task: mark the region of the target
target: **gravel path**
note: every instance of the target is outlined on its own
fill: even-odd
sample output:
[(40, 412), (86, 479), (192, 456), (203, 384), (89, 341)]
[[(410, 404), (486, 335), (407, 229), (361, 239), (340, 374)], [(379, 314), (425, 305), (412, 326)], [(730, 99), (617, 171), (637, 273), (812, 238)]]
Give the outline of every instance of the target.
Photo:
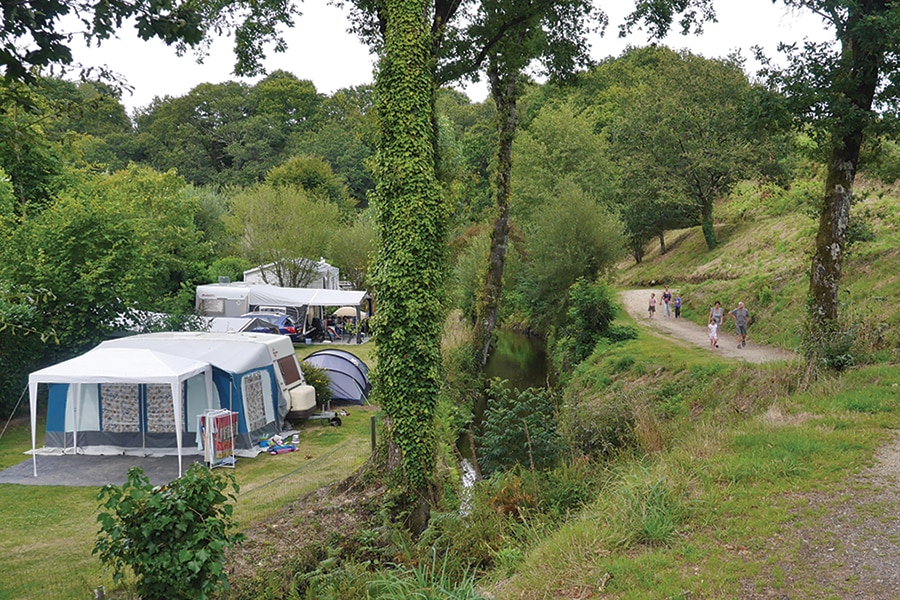
[[(653, 319), (648, 318), (648, 308), (650, 293), (655, 292), (658, 299), (662, 293), (662, 289), (638, 289), (621, 292), (620, 297), (623, 307), (640, 325), (648, 326), (695, 345), (705, 348), (709, 347), (707, 328), (681, 318), (665, 317), (659, 306)], [(743, 348), (737, 348), (734, 325), (726, 314), (727, 321), (719, 335), (719, 348), (714, 351), (724, 356), (754, 363), (782, 360), (798, 359), (797, 354), (775, 347), (752, 344), (752, 329), (748, 338), (748, 345)]]
[[(871, 465), (830, 492), (800, 495), (795, 519), (767, 541), (768, 548), (791, 556), (786, 563), (769, 564), (764, 555), (753, 557), (766, 565), (757, 579), (743, 582), (741, 598), (745, 600), (799, 600), (809, 598), (830, 598), (854, 600), (900, 600), (900, 451), (900, 433), (877, 452)], [(623, 291), (619, 296), (624, 308), (640, 325), (651, 327), (681, 340), (707, 348), (709, 344), (706, 328), (682, 319), (666, 318), (659, 309), (653, 319), (648, 318), (647, 307), (651, 291), (661, 296), (660, 288)], [(732, 323), (720, 337), (720, 348), (714, 351), (724, 356), (756, 363), (800, 358), (795, 354), (778, 348), (749, 343), (745, 348), (737, 349)]]

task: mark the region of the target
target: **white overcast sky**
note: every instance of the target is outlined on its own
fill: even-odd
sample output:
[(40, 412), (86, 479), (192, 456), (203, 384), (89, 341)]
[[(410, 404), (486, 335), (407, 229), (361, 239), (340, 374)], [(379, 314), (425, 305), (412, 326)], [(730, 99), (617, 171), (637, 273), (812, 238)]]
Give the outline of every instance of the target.
[[(198, 84), (240, 79), (232, 75), (234, 59), (230, 39), (216, 41), (202, 65), (190, 54), (178, 58), (173, 49), (156, 40), (144, 42), (138, 39), (132, 28), (126, 27), (119, 34), (118, 39), (108, 40), (99, 47), (86, 48), (76, 43), (73, 47), (74, 60), (85, 65), (105, 65), (121, 75), (133, 89), (133, 94), (123, 94), (123, 102), (129, 111), (146, 106), (157, 96), (183, 96)], [(330, 94), (341, 88), (372, 82), (373, 57), (354, 35), (347, 33), (348, 19), (344, 10), (327, 4), (326, 0), (307, 0), (299, 6), (304, 15), (296, 18), (295, 27), (285, 32), (289, 50), (280, 54), (270, 52), (264, 64), (268, 71), (282, 69), (313, 82), (320, 93)], [(671, 34), (662, 42), (673, 48), (686, 48), (708, 57), (721, 57), (739, 48), (748, 60), (754, 45), (762, 46), (770, 56), (775, 56), (778, 41), (801, 41), (806, 37), (816, 40), (831, 39), (820, 18), (809, 13), (789, 12), (782, 3), (769, 0), (717, 0), (716, 7), (719, 22), (707, 24), (703, 36), (686, 36)], [(646, 34), (638, 32), (625, 39), (618, 38), (618, 26), (633, 4), (619, 0), (600, 1), (611, 21), (605, 35), (591, 37), (592, 55), (597, 60), (620, 54), (628, 44), (640, 46), (647, 42)], [(484, 85), (475, 85), (465, 90), (474, 101), (482, 101), (487, 94)]]

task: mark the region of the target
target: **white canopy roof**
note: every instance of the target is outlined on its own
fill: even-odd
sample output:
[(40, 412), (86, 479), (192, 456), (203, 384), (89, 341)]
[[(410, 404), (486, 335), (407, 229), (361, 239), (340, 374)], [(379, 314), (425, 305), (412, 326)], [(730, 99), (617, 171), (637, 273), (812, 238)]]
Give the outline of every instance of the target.
[[(80, 356), (29, 374), (29, 385), (34, 473), (37, 477), (35, 448), (36, 450), (37, 395), (39, 383), (63, 383), (73, 385), (109, 383), (166, 384), (171, 386), (175, 423), (182, 421), (181, 391), (183, 382), (200, 373), (205, 373), (208, 407), (213, 407), (212, 370), (209, 362), (171, 354), (148, 348), (108, 347), (102, 345)], [(178, 452), (179, 476), (181, 473), (181, 428), (175, 427)]]
[(40, 383), (167, 383), (180, 379), (187, 379), (195, 375), (209, 370), (209, 363), (181, 356), (177, 356), (145, 348), (107, 348), (102, 345), (80, 356), (29, 374), (29, 385)]
[(231, 284), (211, 284), (198, 286), (197, 291), (198, 298), (205, 299), (215, 298), (236, 299), (246, 299), (253, 305), (288, 306), (357, 306), (361, 304), (367, 295), (366, 291), (321, 289), (315, 288), (287, 288), (264, 284), (249, 285), (240, 283)]
[(144, 349), (178, 356), (212, 365), (229, 372), (242, 373), (271, 364), (271, 359), (267, 343), (269, 339), (280, 337), (269, 334), (263, 334), (211, 332), (161, 332), (120, 338), (103, 342), (98, 348), (125, 349), (123, 348)]

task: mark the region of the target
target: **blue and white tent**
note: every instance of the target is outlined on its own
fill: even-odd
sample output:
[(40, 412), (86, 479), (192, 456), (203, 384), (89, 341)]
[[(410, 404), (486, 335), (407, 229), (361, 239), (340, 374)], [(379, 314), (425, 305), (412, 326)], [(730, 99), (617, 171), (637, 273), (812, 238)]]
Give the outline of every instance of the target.
[(286, 413), (309, 414), (315, 410), (315, 390), (304, 381), (290, 339), (280, 335), (239, 333), (174, 332), (140, 335), (107, 341), (82, 356), (31, 374), (29, 378), (32, 416), (32, 441), (35, 446), (36, 407), (38, 384), (49, 384), (46, 447), (64, 450), (93, 451), (97, 453), (120, 453), (129, 449), (174, 449), (181, 458), (182, 449), (196, 443), (197, 417), (207, 409), (226, 408), (239, 414), (235, 442), (237, 448), (253, 449), (262, 435), (280, 433)]

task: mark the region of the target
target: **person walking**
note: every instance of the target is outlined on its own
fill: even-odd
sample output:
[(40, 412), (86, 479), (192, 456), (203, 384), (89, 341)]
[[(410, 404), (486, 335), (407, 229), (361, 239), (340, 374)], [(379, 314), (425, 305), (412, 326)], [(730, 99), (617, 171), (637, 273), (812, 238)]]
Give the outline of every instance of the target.
[(670, 308), (670, 304), (672, 300), (672, 294), (670, 291), (668, 286), (665, 286), (665, 288), (661, 298), (663, 303), (663, 313), (666, 318), (671, 316)]
[[(724, 311), (722, 307), (720, 301), (716, 300), (713, 306), (710, 310), (709, 317), (715, 320), (717, 327), (717, 331), (720, 330), (722, 322), (724, 315)], [(716, 348), (718, 345), (716, 342)]]
[(652, 319), (655, 313), (657, 302), (656, 298), (655, 293), (651, 293), (649, 301), (648, 312), (648, 318)]
[(738, 348), (742, 348), (746, 346), (747, 328), (749, 317), (749, 312), (745, 307), (743, 302), (739, 302), (737, 307), (728, 313), (734, 319), (737, 331)]
[(714, 318), (710, 317), (708, 324), (708, 332), (710, 344), (710, 350), (718, 349), (718, 326)]
[(676, 293), (672, 301), (674, 310), (674, 316), (676, 319), (680, 317), (682, 303), (682, 299), (680, 293)]

